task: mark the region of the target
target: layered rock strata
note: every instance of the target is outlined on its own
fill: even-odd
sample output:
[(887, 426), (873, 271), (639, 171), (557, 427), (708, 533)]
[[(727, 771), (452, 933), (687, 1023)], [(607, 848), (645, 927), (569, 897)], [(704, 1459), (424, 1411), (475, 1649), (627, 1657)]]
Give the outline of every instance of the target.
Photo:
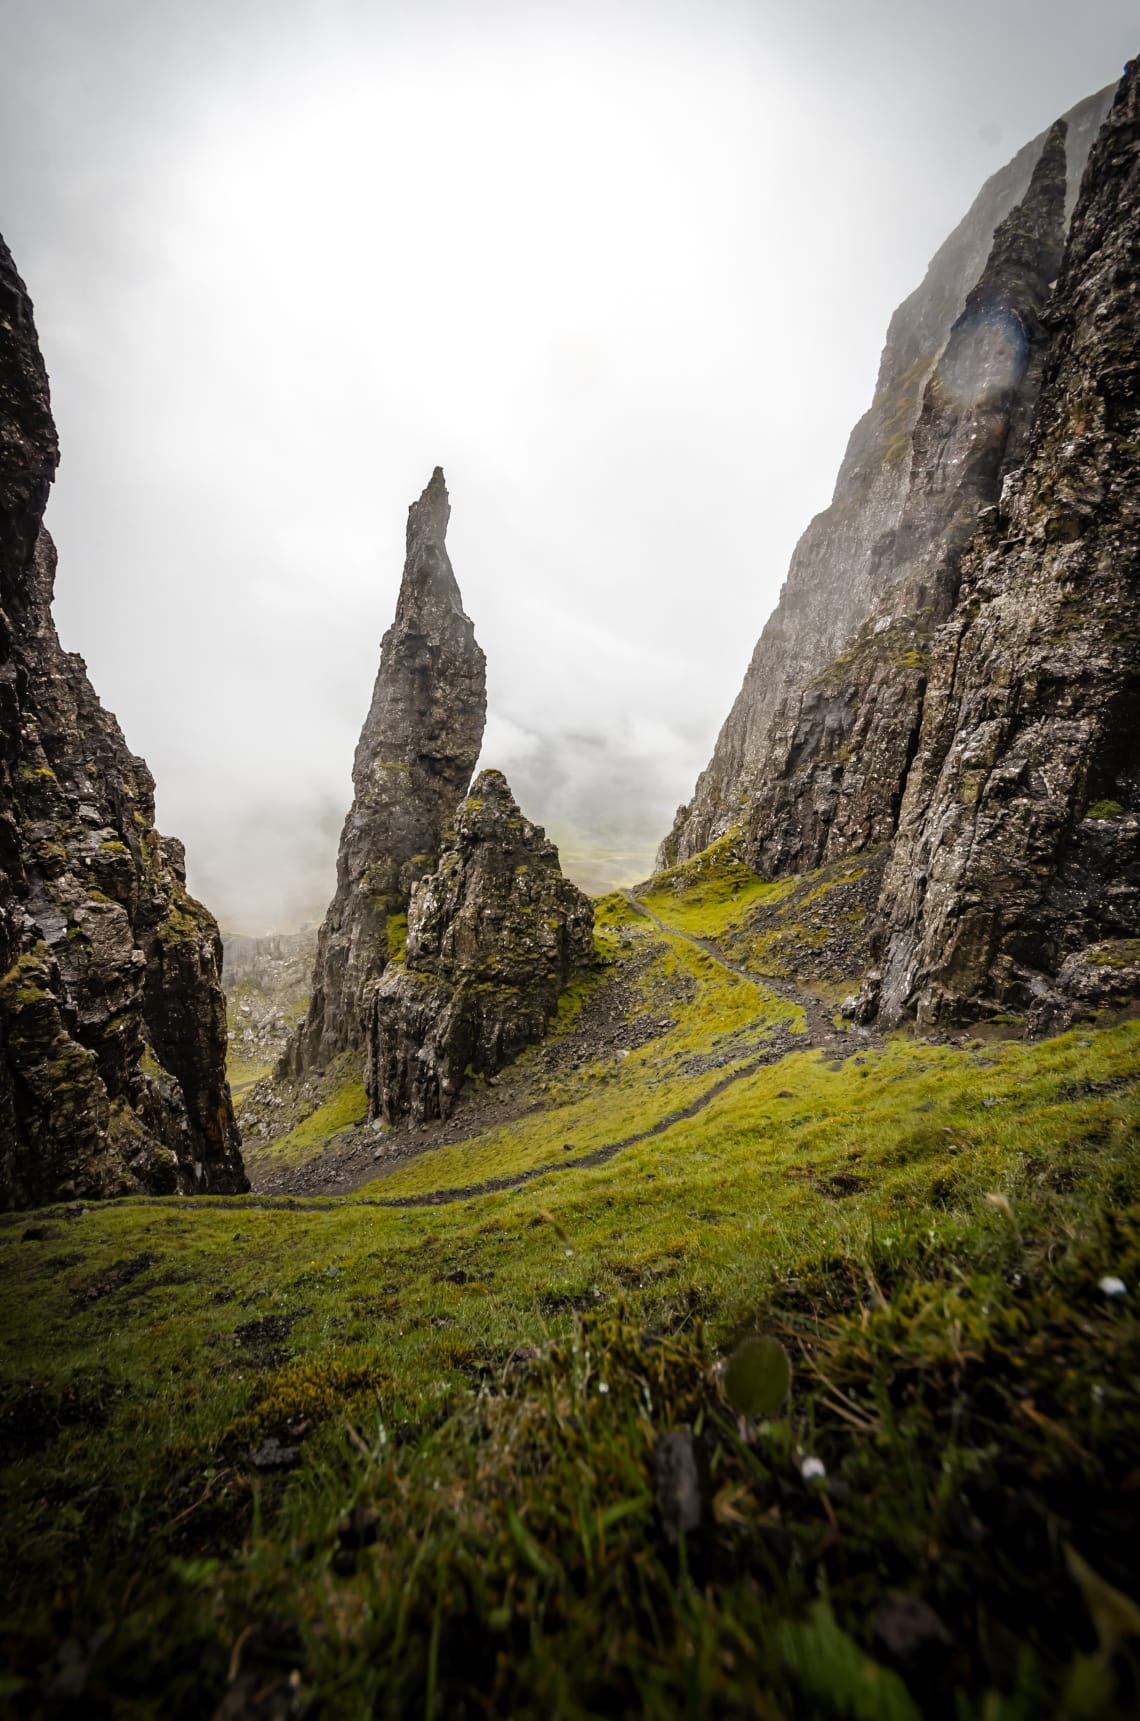
[(913, 1012), (924, 1026), (988, 1008), (1025, 1010), (1036, 1027), (1060, 1025), (1070, 1012), (1065, 993), (1078, 1004), (1110, 999), (1140, 952), (1140, 712), (1140, 118), (1140, 62), (1131, 63), (1091, 155), (1049, 317), (1052, 331), (1028, 454), (965, 560), (959, 605), (935, 638), (919, 742), (881, 899), (884, 953), (881, 1018), (890, 1024)]
[(364, 1045), (364, 991), (380, 977), (399, 938), (413, 885), (437, 863), (443, 829), (470, 783), (482, 743), (486, 712), (485, 659), (463, 606), (446, 547), (450, 507), (442, 470), (436, 468), (422, 496), (409, 508), (405, 564), (394, 623), (384, 636), (372, 701), (356, 751), (353, 770), (354, 798), (339, 841), (336, 891), (320, 930), (307, 1018), (282, 1059), (282, 1073), (297, 1075), (322, 1066), (339, 1053)]
[[(872, 404), (851, 435), (830, 506), (813, 520), (797, 546), (779, 602), (758, 642), (742, 686), (690, 803), (681, 809), (658, 855), (659, 868), (686, 860), (743, 820), (759, 783), (776, 777), (769, 737), (774, 717), (843, 653), (896, 578), (905, 576), (907, 562), (882, 551), (900, 525), (912, 488), (913, 438), (928, 382), (971, 290), (979, 281), (997, 227), (1023, 198), (1047, 140), (1042, 134), (986, 183), (968, 214), (934, 257), (922, 285), (896, 310), (889, 327)], [(1067, 208), (1071, 208), (1089, 149), (1113, 95), (1108, 89), (1071, 109), (1067, 119)], [(787, 739), (783, 732), (774, 742), (776, 756)]]
[(225, 1073), (226, 1032), (219, 933), (212, 917), (186, 892), (183, 848), (154, 828), (154, 784), (144, 762), (129, 752), (115, 719), (100, 706), (80, 658), (61, 650), (51, 613), (56, 552), (41, 522), (59, 457), (47, 382), (25, 286), (0, 240), (0, 1206), (12, 1207), (141, 1191), (232, 1192), (247, 1188)]
[(1044, 339), (1042, 312), (1062, 257), (1066, 184), (1065, 121), (1050, 131), (1024, 197), (998, 225), (981, 277), (968, 295), (924, 392), (922, 406), (911, 439), (910, 477), (898, 524), (881, 538), (871, 560), (877, 597), (865, 622), (831, 666), (780, 701), (771, 720), (765, 754), (744, 818), (744, 855), (765, 877), (810, 869), (892, 837), (921, 718), (930, 636), (957, 600), (961, 554), (975, 531), (982, 509), (997, 500), (1004, 468), (1019, 459), (1039, 385)]
[(504, 778), (498, 771), (483, 771), (459, 810), (435, 872), (418, 882), (409, 901), (406, 957), (390, 967), (369, 997), (366, 1083), (372, 1116), (392, 1121), (405, 1113), (420, 1121), (450, 1115), (466, 1075), (491, 1075), (544, 1034), (567, 984), (593, 962), (593, 906), (561, 872), (557, 850), (541, 829), (523, 818)]

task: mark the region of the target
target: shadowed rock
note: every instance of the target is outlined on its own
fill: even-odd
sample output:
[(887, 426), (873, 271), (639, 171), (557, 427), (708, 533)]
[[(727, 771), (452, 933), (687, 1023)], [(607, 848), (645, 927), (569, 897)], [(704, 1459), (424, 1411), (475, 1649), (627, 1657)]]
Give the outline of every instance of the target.
[(414, 883), (435, 865), (444, 826), (469, 784), (481, 749), (486, 710), (485, 659), (464, 609), (445, 544), (450, 508), (442, 470), (436, 468), (422, 496), (409, 508), (406, 559), (394, 622), (384, 637), (372, 701), (356, 751), (353, 770), (354, 798), (339, 844), (336, 891), (320, 931), (307, 1018), (283, 1059), (283, 1073), (299, 1074), (364, 1041), (362, 1008), (365, 989), (381, 975), (389, 959), (389, 921), (405, 912)]
[[(713, 756), (658, 852), (659, 868), (687, 860), (743, 819), (761, 783), (774, 780), (785, 766), (787, 733), (796, 727), (795, 701), (840, 656), (883, 599), (893, 579), (905, 576), (908, 561), (882, 552), (901, 522), (911, 492), (912, 442), (927, 387), (953, 327), (983, 271), (997, 227), (1023, 198), (1047, 140), (1043, 133), (985, 184), (970, 211), (933, 258), (924, 281), (895, 312), (888, 330), (872, 404), (851, 434), (830, 506), (811, 522), (796, 547), (780, 598), (759, 639), (740, 692), (718, 736)], [(1072, 205), (1089, 149), (1112, 98), (1109, 89), (1078, 103), (1067, 115), (1068, 207)], [(831, 694), (816, 703), (813, 720), (828, 724)], [(770, 731), (783, 708), (779, 734), (773, 744)], [(765, 546), (761, 535), (753, 553), (762, 561)]]
[(1070, 983), (1077, 1006), (1098, 966), (1124, 973), (1135, 963), (1140, 921), (1140, 319), (1136, 266), (1140, 243), (1140, 62), (1131, 62), (1090, 158), (1049, 317), (1053, 332), (1025, 464), (1007, 482), (1001, 503), (965, 559), (959, 606), (935, 639), (918, 749), (881, 898), (885, 949), (880, 1014), (889, 1024), (915, 1013), (921, 1026), (993, 1008), (1025, 1010), (1032, 1025), (1060, 1026)]
[(1060, 121), (1047, 137), (1024, 198), (998, 225), (983, 273), (969, 294), (928, 384), (911, 440), (910, 481), (898, 525), (883, 535), (873, 560), (879, 595), (866, 622), (830, 667), (778, 705), (769, 733), (765, 766), (756, 781), (744, 820), (746, 859), (765, 877), (807, 870), (891, 839), (921, 720), (930, 635), (949, 613), (957, 596), (961, 558), (984, 508), (997, 502), (1004, 469), (1017, 461), (1039, 387), (1044, 338), (1042, 315), (1063, 251), (1066, 178), (1065, 121)]
[(129, 752), (115, 719), (100, 706), (80, 658), (60, 648), (51, 612), (56, 554), (41, 521), (59, 457), (46, 378), (26, 290), (0, 240), (0, 1207), (137, 1192), (239, 1191), (247, 1187), (225, 1074), (226, 1036), (220, 941), (214, 919), (186, 892), (183, 848), (154, 829), (154, 784), (144, 762)]
[(541, 829), (522, 817), (501, 772), (483, 771), (456, 815), (454, 833), (446, 839), (436, 872), (418, 882), (410, 901), (405, 962), (393, 965), (370, 994), (366, 1082), (372, 1115), (392, 1121), (406, 1112), (418, 1120), (449, 1116), (466, 1075), (491, 1075), (544, 1034), (566, 985), (593, 962), (593, 906), (561, 872), (557, 851)]

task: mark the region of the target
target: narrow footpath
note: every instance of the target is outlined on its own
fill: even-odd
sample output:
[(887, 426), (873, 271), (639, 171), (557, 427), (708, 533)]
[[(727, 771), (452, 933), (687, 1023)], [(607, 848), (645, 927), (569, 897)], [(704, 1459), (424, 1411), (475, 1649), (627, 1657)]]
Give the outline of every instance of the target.
[[(646, 1128), (590, 1151), (506, 1175), (426, 1193), (392, 1197), (356, 1196), (354, 1205), (395, 1209), (436, 1207), (519, 1188), (539, 1178), (598, 1167), (628, 1148), (661, 1135), (680, 1123), (692, 1119), (737, 1083), (797, 1051), (818, 1050), (830, 1059), (840, 1061), (883, 1041), (869, 1030), (841, 1031), (829, 1020), (818, 999), (791, 981), (752, 971), (727, 959), (712, 941), (671, 926), (627, 889), (622, 893), (635, 912), (652, 922), (664, 937), (687, 941), (734, 975), (798, 1007), (804, 1014), (804, 1027), (798, 1030), (784, 1023), (767, 1031), (746, 1061), (711, 1084), (705, 1092), (686, 1105), (668, 1113)], [(328, 1211), (353, 1191), (342, 1190), (309, 1200), (293, 1194), (225, 1197), (225, 1205)], [(392, 1171), (403, 1170), (419, 1153), (393, 1164)], [(191, 1197), (185, 1204), (196, 1205), (209, 1198)], [(367, 1181), (381, 1181), (385, 1172)]]
[[(699, 949), (727, 970), (748, 981), (762, 986), (776, 995), (802, 1009), (805, 1017), (806, 1045), (845, 1060), (854, 1048), (852, 1035), (836, 1028), (826, 1015), (815, 997), (794, 983), (763, 973), (757, 973), (728, 960), (713, 942), (666, 923), (628, 888), (621, 892), (635, 912), (650, 919), (665, 935), (684, 940)], [(882, 1043), (880, 1036), (864, 1030), (858, 1036), (859, 1047)]]
[(749, 1077), (794, 1051), (818, 1049), (831, 1058), (842, 1061), (857, 1051), (882, 1042), (878, 1036), (864, 1030), (852, 1034), (835, 1028), (814, 996), (792, 983), (753, 972), (728, 960), (712, 942), (669, 925), (629, 890), (622, 893), (636, 913), (651, 920), (665, 937), (684, 939), (737, 976), (801, 1008), (806, 1026), (799, 1032), (782, 1026), (771, 1033), (764, 1048), (750, 1061), (720, 1079), (689, 1105), (670, 1113), (646, 1129), (582, 1155), (528, 1169), (520, 1173), (420, 1195), (370, 1200), (366, 1204), (397, 1208), (437, 1206), (520, 1187), (543, 1176), (600, 1166), (628, 1147), (662, 1134), (678, 1123), (694, 1117), (736, 1083)]

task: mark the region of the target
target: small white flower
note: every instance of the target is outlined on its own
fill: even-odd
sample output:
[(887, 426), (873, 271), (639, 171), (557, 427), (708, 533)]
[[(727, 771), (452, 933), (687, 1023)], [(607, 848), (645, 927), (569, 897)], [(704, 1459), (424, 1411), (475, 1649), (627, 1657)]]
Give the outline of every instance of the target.
[(803, 1459), (800, 1466), (802, 1478), (806, 1481), (811, 1481), (824, 1478), (826, 1474), (826, 1468), (822, 1460), (814, 1456), (808, 1456)]
[(600, 1381), (598, 1384), (598, 1390), (600, 1394), (608, 1394), (609, 1390), (608, 1382)]
[(572, 1248), (568, 1247), (564, 1249), (564, 1256), (567, 1258), (571, 1258), (573, 1256), (574, 1252)]
[(1119, 1277), (1112, 1275), (1106, 1275), (1098, 1281), (1099, 1288), (1104, 1295), (1111, 1298), (1121, 1297), (1127, 1294), (1127, 1288), (1125, 1284)]

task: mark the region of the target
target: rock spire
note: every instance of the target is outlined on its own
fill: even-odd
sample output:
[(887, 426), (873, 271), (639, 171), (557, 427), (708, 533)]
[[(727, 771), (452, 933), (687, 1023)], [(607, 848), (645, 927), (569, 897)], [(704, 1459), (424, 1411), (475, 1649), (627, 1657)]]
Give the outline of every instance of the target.
[(393, 623), (385, 634), (371, 704), (354, 757), (354, 799), (343, 828), (338, 856), (336, 891), (320, 931), (308, 1015), (282, 1062), (286, 1072), (298, 1074), (364, 1042), (363, 1002), (366, 988), (382, 974), (416, 880), (435, 866), (445, 825), (469, 785), (481, 747), (486, 711), (485, 659), (463, 605), (446, 547), (450, 507), (443, 472), (437, 467), (422, 495), (409, 509), (404, 572)]

